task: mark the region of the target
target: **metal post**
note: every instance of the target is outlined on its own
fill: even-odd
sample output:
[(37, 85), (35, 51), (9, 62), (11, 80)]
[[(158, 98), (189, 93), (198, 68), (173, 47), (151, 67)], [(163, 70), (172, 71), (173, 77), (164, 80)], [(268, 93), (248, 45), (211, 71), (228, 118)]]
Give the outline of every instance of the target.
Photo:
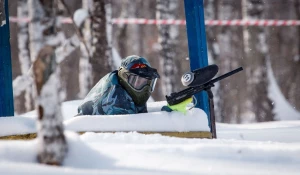
[(213, 98), (214, 96), (211, 90), (211, 88), (210, 86), (207, 90), (206, 88), (207, 95), (208, 93), (209, 101), (210, 114), (210, 118), (211, 122), (210, 125), (212, 136), (212, 138), (216, 139), (217, 137), (216, 130), (215, 119), (214, 104), (214, 100)]
[(0, 0), (0, 117), (7, 116), (13, 116), (14, 114), (13, 98), (12, 81), (12, 74), (11, 55), (10, 44), (9, 21), (8, 4), (8, 0)]
[[(185, 7), (186, 23), (188, 43), (189, 53), (190, 64), (191, 70), (204, 67), (208, 65), (207, 47), (206, 43), (205, 22), (204, 17), (204, 13), (203, 0), (184, 0)], [(209, 109), (208, 98), (206, 93), (205, 91), (195, 95), (195, 96), (197, 100), (197, 104), (196, 107), (200, 108), (205, 111), (208, 117), (209, 126), (211, 126), (210, 114)]]

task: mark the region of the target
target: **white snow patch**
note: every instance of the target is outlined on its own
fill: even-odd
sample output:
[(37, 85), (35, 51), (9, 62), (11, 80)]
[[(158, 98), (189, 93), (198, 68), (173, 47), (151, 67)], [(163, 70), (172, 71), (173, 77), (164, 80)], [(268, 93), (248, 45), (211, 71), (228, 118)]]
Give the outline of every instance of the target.
[(89, 17), (89, 13), (87, 9), (85, 9), (81, 8), (81, 9), (76, 10), (73, 16), (73, 19), (76, 25), (76, 26), (80, 27), (85, 20)]
[(31, 77), (31, 72), (29, 72), (29, 73), (21, 75), (21, 76), (16, 77), (13, 81), (13, 89), (14, 95), (15, 97), (20, 95), (23, 91), (31, 85), (32, 85), (34, 81), (32, 75)]
[(69, 120), (65, 121), (66, 129), (76, 131), (162, 131), (160, 132), (169, 131), (181, 132), (196, 131), (209, 131), (208, 123), (206, 115), (202, 110), (196, 108), (191, 110), (185, 115), (179, 112), (174, 112), (170, 113), (166, 112), (155, 112), (139, 114), (131, 115), (116, 115), (94, 116), (79, 116)]
[(117, 68), (121, 66), (121, 63), (122, 59), (118, 52), (115, 48), (116, 47), (112, 47), (112, 55), (114, 66), (115, 67)]
[(0, 27), (4, 26), (5, 24), (6, 26), (6, 20), (3, 20)]
[(269, 98), (273, 100), (274, 105), (274, 109), (275, 115), (276, 120), (300, 120), (300, 112), (299, 112), (291, 106), (282, 93), (278, 85), (274, 76), (272, 68), (270, 64), (270, 62), (268, 62), (268, 68), (269, 88), (269, 95), (268, 93)]
[(36, 132), (36, 124), (34, 119), (26, 117), (0, 117), (0, 136), (5, 136), (17, 134), (25, 134), (32, 133)]

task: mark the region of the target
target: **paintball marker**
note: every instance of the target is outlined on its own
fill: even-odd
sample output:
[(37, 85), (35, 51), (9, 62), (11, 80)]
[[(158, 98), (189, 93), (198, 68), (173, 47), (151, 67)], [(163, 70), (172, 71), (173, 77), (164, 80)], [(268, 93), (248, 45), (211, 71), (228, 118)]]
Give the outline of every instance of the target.
[(181, 80), (184, 86), (188, 86), (188, 88), (178, 92), (172, 93), (171, 92), (170, 96), (166, 96), (166, 99), (169, 106), (177, 106), (178, 104), (185, 103), (194, 95), (204, 90), (207, 92), (209, 98), (210, 116), (210, 127), (212, 135), (212, 138), (217, 138), (216, 132), (215, 121), (214, 105), (213, 98), (213, 94), (211, 90), (211, 87), (213, 87), (215, 83), (230, 76), (239, 72), (243, 70), (242, 66), (238, 68), (220, 76), (214, 79), (211, 79), (217, 74), (218, 70), (218, 66), (216, 65), (212, 65), (199, 69), (193, 70), (192, 72), (188, 72), (183, 75)]
[[(189, 85), (190, 87), (181, 91), (173, 93), (172, 92), (170, 96), (166, 96), (167, 101), (169, 105), (175, 105), (182, 102), (187, 99), (200, 92), (204, 90), (206, 90), (214, 86), (214, 82), (215, 83), (221, 80), (239, 72), (243, 70), (243, 68), (241, 67), (236, 69), (218, 77), (202, 84), (201, 84), (199, 80), (199, 83), (195, 83), (196, 78), (191, 84), (193, 83), (193, 86)], [(207, 70), (212, 70), (210, 69), (214, 67), (207, 66), (209, 67), (201, 68), (203, 69), (198, 69), (192, 72), (195, 72), (194, 75), (203, 76), (198, 73), (199, 72), (210, 72)], [(210, 74), (214, 74), (217, 72), (213, 71), (209, 71), (212, 73)], [(187, 73), (182, 76), (184, 77), (189, 73)], [(183, 81), (183, 85), (184, 84), (188, 81)], [(217, 65), (210, 65), (215, 67)]]

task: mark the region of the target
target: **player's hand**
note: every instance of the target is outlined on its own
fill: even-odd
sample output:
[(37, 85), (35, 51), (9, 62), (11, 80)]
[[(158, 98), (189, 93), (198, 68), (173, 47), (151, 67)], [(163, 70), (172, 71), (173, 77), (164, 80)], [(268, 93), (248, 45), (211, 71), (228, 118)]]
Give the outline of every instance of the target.
[(188, 104), (192, 102), (193, 98), (191, 98), (193, 97), (189, 98), (180, 103), (179, 103), (175, 105), (169, 106), (171, 105), (163, 106), (161, 110), (162, 111), (170, 112), (174, 111), (178, 111), (184, 113), (182, 114), (186, 114), (187, 110), (186, 108)]

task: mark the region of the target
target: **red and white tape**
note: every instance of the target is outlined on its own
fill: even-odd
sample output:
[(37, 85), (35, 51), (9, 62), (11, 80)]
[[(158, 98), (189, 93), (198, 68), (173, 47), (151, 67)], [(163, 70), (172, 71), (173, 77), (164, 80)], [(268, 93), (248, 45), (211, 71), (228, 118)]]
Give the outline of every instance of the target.
[[(205, 20), (205, 25), (210, 26), (299, 26), (300, 24), (300, 20)], [(186, 25), (186, 21), (184, 20), (163, 19), (163, 20), (152, 19), (136, 18), (123, 18), (125, 19), (117, 18), (113, 18), (111, 22), (114, 24), (135, 24), (156, 25)], [(30, 18), (24, 18), (10, 17), (10, 22), (30, 22)], [(64, 23), (72, 23), (72, 22), (71, 18), (61, 18), (61, 22)]]
[(296, 26), (300, 25), (300, 20), (206, 20), (205, 23), (206, 25), (211, 26)]
[[(205, 20), (205, 25), (210, 26), (296, 26), (300, 25), (300, 20)], [(118, 19), (112, 19), (112, 23), (117, 24), (152, 24), (173, 25), (186, 25), (186, 21), (184, 20), (170, 20), (172, 19), (167, 20), (163, 20), (143, 19), (134, 18), (128, 19), (120, 19), (116, 18)]]

